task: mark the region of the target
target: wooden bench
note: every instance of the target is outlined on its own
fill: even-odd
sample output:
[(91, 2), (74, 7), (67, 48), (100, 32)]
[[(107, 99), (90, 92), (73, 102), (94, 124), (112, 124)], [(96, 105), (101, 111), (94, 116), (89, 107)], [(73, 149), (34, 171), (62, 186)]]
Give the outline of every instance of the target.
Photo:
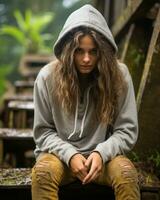
[[(27, 200), (31, 200), (31, 186), (30, 188), (31, 181), (30, 177), (31, 169), (0, 169), (0, 198), (3, 200), (9, 200), (14, 199), (15, 196), (16, 198), (16, 200), (22, 200), (20, 199)], [(24, 175), (21, 175), (22, 174)]]
[[(1, 179), (0, 180), (0, 196), (4, 197), (5, 200), (9, 199), (12, 196), (17, 193), (18, 195), (17, 199), (22, 199), (31, 200), (31, 168), (27, 168), (19, 169), (21, 168), (17, 168), (13, 169), (0, 169), (3, 170), (3, 175), (0, 175)], [(62, 187), (61, 186), (59, 194), (60, 200), (66, 200), (71, 199), (69, 200), (75, 199), (79, 200), (86, 199), (104, 199), (105, 196), (106, 198), (111, 200), (114, 199), (113, 190), (110, 188), (105, 186), (101, 186), (93, 184), (89, 184), (84, 186), (79, 182), (78, 181)], [(21, 148), (25, 146), (24, 144), (27, 139), (29, 140), (33, 140), (33, 135), (32, 130), (28, 129), (18, 129), (0, 129), (0, 138), (4, 141), (6, 141), (7, 148), (9, 139), (13, 142), (18, 141), (22, 144)], [(160, 200), (160, 184), (154, 184), (153, 183), (154, 187), (148, 184), (150, 183), (146, 183), (145, 176), (144, 178), (142, 173), (139, 177), (140, 186), (141, 190), (141, 199), (144, 200)], [(16, 175), (15, 171), (22, 171), (23, 175), (22, 176)], [(7, 174), (12, 174), (12, 180), (10, 177), (10, 182), (8, 177), (7, 179)], [(18, 152), (22, 152), (22, 148), (21, 151), (19, 148)], [(135, 165), (138, 171), (138, 165)], [(29, 144), (28, 141), (27, 144)], [(17, 148), (17, 143), (16, 146)]]
[(1, 160), (0, 164), (3, 166), (4, 165), (8, 165), (12, 167), (32, 167), (35, 160), (34, 156), (33, 151), (35, 147), (35, 144), (33, 140), (33, 134), (32, 129), (18, 129), (0, 128), (0, 133), (1, 153), (0, 157), (1, 157), (0, 161)]
[(36, 77), (41, 68), (50, 62), (55, 59), (54, 56), (50, 55), (40, 55), (36, 54), (38, 55), (25, 55), (21, 58), (19, 68), (19, 70), (22, 76), (29, 80), (29, 79), (31, 80), (35, 80)]
[(13, 100), (9, 101), (6, 107), (5, 116), (5, 127), (12, 128), (31, 128), (33, 127), (33, 123), (34, 107), (33, 101), (17, 100)]
[(27, 80), (29, 81), (25, 80), (18, 80), (14, 82), (15, 90), (16, 93), (18, 94), (27, 93), (31, 93), (32, 94), (33, 93), (34, 81), (32, 80)]
[(24, 94), (26, 95), (22, 94), (14, 94), (14, 95), (6, 97), (4, 100), (4, 105), (7, 105), (9, 101), (33, 101), (33, 94)]
[[(0, 196), (2, 199), (9, 200), (14, 196), (16, 196), (16, 200), (22, 200), (20, 199), (27, 200), (31, 200), (31, 169), (26, 169), (22, 168), (24, 169), (0, 169), (0, 177), (2, 177), (0, 180)], [(65, 186), (61, 186), (59, 192), (59, 199), (62, 200), (71, 200), (75, 199), (77, 200), (88, 199), (97, 200), (97, 199), (101, 200), (105, 199), (114, 200), (114, 195), (113, 191), (110, 187), (95, 185), (97, 184), (89, 184), (84, 186), (78, 181), (74, 182)]]
[(29, 81), (34, 81), (36, 79), (38, 72), (36, 71), (29, 71), (24, 73), (23, 72), (22, 77), (23, 79)]
[(27, 102), (33, 102), (33, 94), (13, 94), (15, 95), (11, 95), (4, 98), (3, 107), (1, 113), (1, 118), (3, 125), (3, 127), (9, 127), (9, 107), (8, 109), (9, 102), (17, 101), (24, 102), (22, 101)]
[[(31, 200), (31, 169), (23, 168), (21, 169), (0, 169), (0, 195), (2, 199), (9, 200), (14, 196), (16, 195), (16, 200), (20, 200), (22, 199), (27, 200)], [(97, 199), (101, 200), (105, 199), (106, 200), (114, 200), (114, 194), (113, 190), (109, 187), (93, 184), (82, 185), (79, 181), (77, 181), (70, 184), (63, 186), (60, 187), (59, 194), (59, 199), (62, 200), (71, 200), (75, 199), (77, 200), (88, 199), (97, 200)], [(160, 200), (160, 186), (152, 186), (142, 185), (140, 186), (141, 194), (141, 200)]]

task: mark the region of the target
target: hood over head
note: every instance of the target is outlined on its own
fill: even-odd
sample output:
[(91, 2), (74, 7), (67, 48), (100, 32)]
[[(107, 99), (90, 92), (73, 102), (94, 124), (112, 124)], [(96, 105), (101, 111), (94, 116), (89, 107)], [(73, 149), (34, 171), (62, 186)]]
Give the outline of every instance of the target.
[(61, 53), (63, 46), (63, 45), (72, 32), (78, 28), (79, 27), (86, 27), (91, 28), (96, 31), (100, 33), (108, 40), (115, 50), (116, 53), (117, 51), (117, 45), (116, 45), (111, 32), (109, 28), (105, 19), (99, 11), (92, 6), (88, 4), (87, 4), (78, 9), (72, 13), (71, 14), (66, 21), (62, 29), (56, 42), (55, 41), (54, 50), (55, 56), (58, 58)]

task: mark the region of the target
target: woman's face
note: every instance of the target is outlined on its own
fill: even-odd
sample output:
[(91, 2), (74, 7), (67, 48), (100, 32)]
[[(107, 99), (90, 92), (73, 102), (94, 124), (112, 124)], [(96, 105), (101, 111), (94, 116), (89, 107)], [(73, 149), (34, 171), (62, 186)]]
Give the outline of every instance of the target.
[(79, 72), (79, 73), (84, 74), (88, 74), (96, 67), (98, 58), (97, 47), (93, 39), (90, 35), (86, 35), (81, 38), (80, 39), (79, 43), (79, 47), (75, 50), (74, 59), (76, 67)]

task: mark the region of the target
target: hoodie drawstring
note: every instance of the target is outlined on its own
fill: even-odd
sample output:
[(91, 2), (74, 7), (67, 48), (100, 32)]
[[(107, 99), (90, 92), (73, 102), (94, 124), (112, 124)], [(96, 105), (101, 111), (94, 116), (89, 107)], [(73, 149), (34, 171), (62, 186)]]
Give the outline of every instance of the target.
[[(83, 133), (84, 127), (84, 125), (88, 109), (89, 103), (89, 94), (91, 87), (90, 87), (87, 92), (87, 102), (83, 118), (82, 119), (80, 131), (79, 138), (81, 138)], [(79, 103), (78, 98), (78, 94), (77, 97), (76, 108), (75, 115), (74, 128), (73, 132), (69, 135), (68, 139), (70, 139), (76, 132), (77, 123), (78, 115), (78, 107)]]
[(76, 130), (77, 123), (78, 113), (78, 94), (77, 97), (76, 108), (75, 115), (74, 128), (73, 132), (69, 135), (68, 139), (69, 139), (75, 134)]

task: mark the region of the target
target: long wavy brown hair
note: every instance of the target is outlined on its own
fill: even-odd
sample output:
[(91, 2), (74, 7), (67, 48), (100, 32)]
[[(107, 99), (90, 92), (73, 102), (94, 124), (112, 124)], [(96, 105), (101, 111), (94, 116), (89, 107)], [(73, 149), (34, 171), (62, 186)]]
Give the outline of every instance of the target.
[(98, 61), (96, 69), (92, 73), (92, 78), (91, 82), (94, 83), (91, 94), (94, 102), (97, 116), (100, 122), (109, 124), (113, 123), (117, 110), (118, 102), (118, 98), (122, 91), (125, 86), (125, 82), (121, 71), (118, 66), (117, 59), (115, 51), (110, 43), (99, 33), (89, 28), (82, 27), (71, 33), (70, 32), (70, 36), (63, 45), (62, 51), (59, 57), (59, 61), (55, 71), (55, 80), (57, 84), (55, 92), (64, 110), (70, 113), (74, 113), (76, 105), (77, 96), (79, 100), (81, 94), (79, 80), (78, 75), (74, 61), (75, 50), (79, 47), (79, 43), (81, 38), (86, 35), (90, 35), (96, 43), (98, 52)]

